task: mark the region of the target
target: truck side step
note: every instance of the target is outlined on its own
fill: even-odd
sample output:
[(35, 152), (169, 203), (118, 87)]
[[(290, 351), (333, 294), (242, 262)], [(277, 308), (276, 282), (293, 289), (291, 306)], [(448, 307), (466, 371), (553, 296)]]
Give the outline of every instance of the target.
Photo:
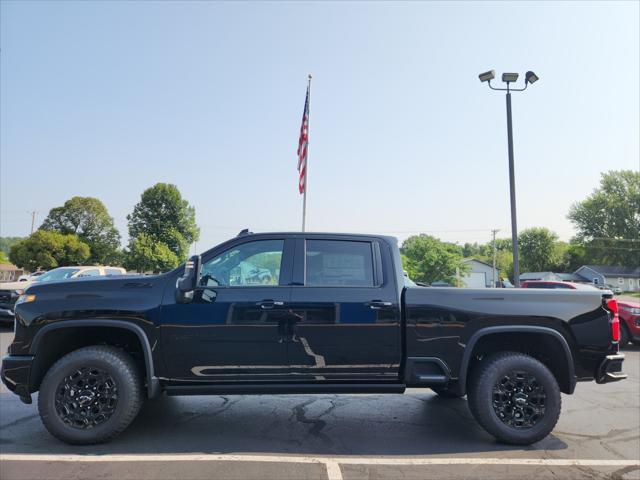
[(238, 394), (246, 395), (255, 394), (304, 394), (327, 393), (349, 393), (353, 394), (372, 393), (403, 393), (406, 388), (405, 384), (390, 383), (368, 384), (293, 384), (281, 383), (283, 384), (242, 384), (172, 385), (164, 387), (164, 391), (170, 396), (179, 395)]

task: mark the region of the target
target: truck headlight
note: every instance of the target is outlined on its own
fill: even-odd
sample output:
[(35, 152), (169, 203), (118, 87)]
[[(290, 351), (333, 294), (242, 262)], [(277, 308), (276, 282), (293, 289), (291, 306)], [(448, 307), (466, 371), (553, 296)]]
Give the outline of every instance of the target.
[(20, 304), (32, 302), (36, 300), (36, 295), (32, 294), (21, 294), (18, 298), (15, 303), (16, 306)]

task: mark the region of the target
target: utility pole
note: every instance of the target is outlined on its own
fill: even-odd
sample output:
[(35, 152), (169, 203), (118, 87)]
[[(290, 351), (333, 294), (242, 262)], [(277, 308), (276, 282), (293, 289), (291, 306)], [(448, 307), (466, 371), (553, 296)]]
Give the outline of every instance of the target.
[(493, 257), (493, 261), (492, 268), (493, 266), (492, 274), (493, 284), (493, 288), (496, 288), (496, 257), (497, 253), (496, 242), (496, 235), (498, 231), (499, 233), (499, 229), (493, 229), (492, 232), (492, 237)]
[(31, 232), (29, 233), (33, 234), (34, 232), (35, 224), (35, 220), (37, 212), (35, 211), (31, 211), (33, 212), (28, 212), (30, 213), (32, 218), (31, 225)]

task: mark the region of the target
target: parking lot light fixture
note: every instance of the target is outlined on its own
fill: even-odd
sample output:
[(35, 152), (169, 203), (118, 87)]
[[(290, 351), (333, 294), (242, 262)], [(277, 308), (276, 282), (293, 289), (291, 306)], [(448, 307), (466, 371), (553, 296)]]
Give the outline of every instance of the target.
[(519, 270), (518, 237), (516, 207), (515, 182), (513, 145), (511, 94), (512, 91), (522, 91), (526, 90), (527, 86), (536, 82), (540, 78), (533, 72), (528, 70), (525, 76), (525, 83), (524, 87), (519, 89), (511, 87), (510, 83), (515, 83), (519, 77), (519, 73), (502, 73), (502, 81), (506, 83), (506, 88), (498, 88), (491, 85), (491, 80), (495, 78), (495, 72), (492, 70), (479, 75), (481, 82), (487, 82), (490, 89), (500, 91), (506, 91), (507, 126), (508, 142), (509, 168), (510, 193), (511, 215), (512, 243), (513, 255), (514, 287), (520, 287)]
[(491, 70), (480, 74), (479, 77), (480, 81), (483, 82), (490, 81), (494, 79), (495, 77), (495, 71), (493, 70)]
[(502, 76), (502, 81), (506, 83), (514, 83), (518, 80), (519, 74), (517, 73), (503, 73)]
[(525, 85), (528, 84), (532, 84), (536, 82), (539, 78), (533, 71), (527, 71), (525, 75)]

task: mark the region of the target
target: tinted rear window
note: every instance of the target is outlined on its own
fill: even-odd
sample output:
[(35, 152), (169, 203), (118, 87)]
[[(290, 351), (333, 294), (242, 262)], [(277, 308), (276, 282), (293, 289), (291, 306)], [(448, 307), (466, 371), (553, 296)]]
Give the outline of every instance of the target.
[(305, 282), (306, 286), (358, 286), (365, 287), (374, 286), (373, 269), (373, 259), (371, 242), (328, 240), (306, 240), (306, 277)]

